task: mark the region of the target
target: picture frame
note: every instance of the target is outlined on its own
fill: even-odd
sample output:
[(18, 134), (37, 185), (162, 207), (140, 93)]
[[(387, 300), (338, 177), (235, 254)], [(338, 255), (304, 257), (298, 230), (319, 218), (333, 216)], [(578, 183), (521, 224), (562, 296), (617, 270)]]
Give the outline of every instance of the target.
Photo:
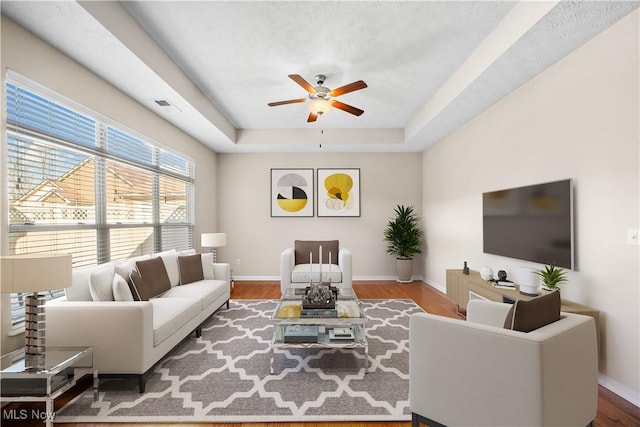
[(360, 168), (338, 168), (334, 169), (324, 168), (317, 168), (317, 217), (359, 217), (361, 213), (360, 172)]
[(273, 168), (270, 170), (271, 176), (271, 217), (313, 217), (315, 208), (314, 187), (314, 170), (311, 168), (294, 168), (290, 169), (278, 168)]

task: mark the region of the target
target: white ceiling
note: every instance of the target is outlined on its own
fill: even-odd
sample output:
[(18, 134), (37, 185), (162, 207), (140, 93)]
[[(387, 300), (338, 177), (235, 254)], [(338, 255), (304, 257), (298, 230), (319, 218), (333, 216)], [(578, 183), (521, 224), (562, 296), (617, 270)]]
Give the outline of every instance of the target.
[[(218, 152), (378, 151), (422, 151), (638, 7), (638, 1), (608, 2), (508, 2), (486, 1), (454, 2), (413, 1), (407, 2), (382, 1), (328, 2), (304, 1), (190, 1), (90, 2), (55, 1), (1, 1), (2, 13), (53, 45), (124, 92)], [(360, 118), (334, 108), (314, 123), (307, 123), (308, 107), (306, 103), (268, 107), (267, 102), (306, 97), (306, 92), (286, 75), (299, 74), (313, 84), (315, 74), (326, 74), (325, 86), (332, 88), (363, 79), (368, 88), (340, 96), (341, 101), (366, 111)], [(176, 107), (158, 107), (154, 100), (166, 99)]]

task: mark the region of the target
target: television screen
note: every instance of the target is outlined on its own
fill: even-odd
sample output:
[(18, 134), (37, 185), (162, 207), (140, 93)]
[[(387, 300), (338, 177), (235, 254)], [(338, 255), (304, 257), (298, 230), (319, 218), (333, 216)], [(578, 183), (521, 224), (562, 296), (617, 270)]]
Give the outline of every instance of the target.
[(571, 179), (483, 193), (483, 249), (485, 253), (493, 254), (545, 264), (554, 264), (560, 267), (573, 269), (573, 208)]

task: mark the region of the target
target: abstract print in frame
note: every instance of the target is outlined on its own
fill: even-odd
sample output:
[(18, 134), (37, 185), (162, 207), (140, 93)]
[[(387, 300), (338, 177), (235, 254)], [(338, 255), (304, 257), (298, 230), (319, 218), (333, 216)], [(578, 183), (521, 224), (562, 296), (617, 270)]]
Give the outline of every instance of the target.
[(271, 171), (271, 217), (313, 217), (314, 213), (314, 178), (313, 169), (285, 169), (273, 168)]
[(318, 204), (317, 213), (318, 217), (360, 217), (360, 169), (327, 169), (317, 168), (317, 190)]

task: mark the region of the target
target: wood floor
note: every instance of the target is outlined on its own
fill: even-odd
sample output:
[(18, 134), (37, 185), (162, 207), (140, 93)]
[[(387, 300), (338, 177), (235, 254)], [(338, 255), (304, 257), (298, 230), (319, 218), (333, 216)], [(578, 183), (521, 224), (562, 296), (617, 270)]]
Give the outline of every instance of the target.
[[(456, 307), (441, 292), (421, 282), (415, 282), (411, 284), (400, 284), (390, 281), (362, 281), (353, 283), (357, 296), (362, 299), (391, 298), (411, 298), (427, 312), (450, 317), (459, 317), (456, 313)], [(640, 408), (621, 398), (600, 385), (599, 391), (597, 416), (595, 420), (595, 427), (640, 427)], [(365, 423), (347, 422), (343, 423), (336, 422), (332, 423), (256, 423), (234, 424), (229, 423), (219, 424), (171, 424), (171, 427), (201, 427), (205, 426), (218, 427), (409, 427), (411, 422), (369, 422)], [(232, 299), (276, 299), (280, 297), (279, 282), (267, 281), (236, 281), (232, 293)], [(106, 427), (110, 426), (125, 427), (142, 427), (154, 425), (137, 423), (125, 424), (109, 424), (105, 423), (95, 424), (61, 424), (55, 423), (55, 427), (64, 426), (68, 427), (85, 426)], [(2, 426), (16, 425), (25, 426), (24, 422), (16, 424), (8, 423), (4, 416), (5, 408), (3, 408)], [(65, 403), (64, 398), (56, 400), (56, 408)], [(29, 425), (42, 426), (42, 422)]]

